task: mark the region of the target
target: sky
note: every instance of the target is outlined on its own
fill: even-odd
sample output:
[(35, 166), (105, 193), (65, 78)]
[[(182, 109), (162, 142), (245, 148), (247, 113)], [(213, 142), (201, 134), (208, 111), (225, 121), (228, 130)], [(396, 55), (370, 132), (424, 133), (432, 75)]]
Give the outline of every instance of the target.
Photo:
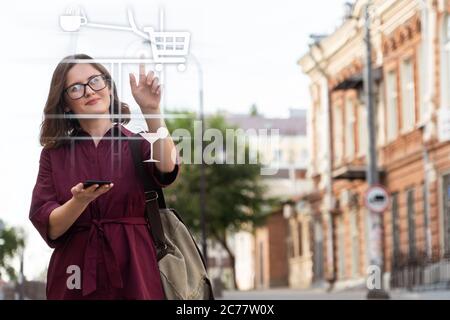
[[(309, 104), (308, 80), (297, 64), (298, 59), (307, 51), (310, 33), (330, 33), (339, 25), (344, 12), (342, 0), (326, 0), (304, 1), (291, 0), (241, 1), (173, 0), (161, 2), (153, 1), (52, 1), (48, 0), (32, 1), (15, 0), (3, 3), (0, 13), (0, 64), (3, 119), (0, 129), (0, 169), (1, 185), (0, 218), (9, 225), (22, 227), (27, 235), (24, 269), (26, 278), (33, 279), (43, 274), (51, 253), (28, 220), (31, 195), (36, 179), (41, 148), (38, 142), (39, 128), (53, 70), (63, 57), (75, 52), (88, 54), (96, 59), (121, 58), (132, 58), (145, 47), (140, 37), (128, 31), (104, 30), (84, 26), (76, 33), (64, 32), (59, 25), (59, 16), (68, 13), (69, 8), (82, 8), (89, 23), (127, 26), (127, 8), (132, 9), (138, 27), (151, 26), (156, 30), (190, 32), (191, 38), (189, 52), (197, 58), (202, 70), (205, 112), (212, 113), (220, 110), (232, 113), (247, 113), (252, 104), (256, 104), (260, 113), (269, 117), (288, 117), (290, 108), (307, 108)], [(173, 64), (165, 67), (162, 75), (164, 83), (163, 110), (198, 110), (199, 98), (198, 67), (188, 55), (185, 72), (179, 72)], [(130, 104), (133, 112), (139, 113), (139, 109), (131, 96), (127, 78), (129, 72), (137, 73), (137, 65), (126, 64), (122, 70), (122, 77), (115, 75), (116, 82), (121, 84), (121, 99)], [(164, 20), (160, 21), (160, 12), (164, 12)]]

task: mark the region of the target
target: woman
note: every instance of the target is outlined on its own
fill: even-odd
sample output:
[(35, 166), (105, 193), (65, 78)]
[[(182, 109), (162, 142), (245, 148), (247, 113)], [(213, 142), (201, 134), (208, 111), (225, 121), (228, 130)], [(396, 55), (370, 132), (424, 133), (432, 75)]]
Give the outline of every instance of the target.
[[(119, 101), (114, 83), (109, 73), (102, 65), (88, 61), (80, 61), (91, 57), (81, 54), (64, 58), (54, 71), (44, 112), (45, 118), (41, 126), (40, 141), (43, 146), (36, 184), (33, 190), (30, 212), (30, 219), (49, 246), (55, 248), (49, 264), (47, 280), (47, 299), (164, 299), (154, 248), (144, 217), (145, 200), (142, 185), (135, 174), (133, 162), (127, 139), (134, 134), (122, 125), (128, 123), (129, 107)], [(148, 131), (153, 132), (166, 125), (160, 115), (161, 88), (153, 72), (146, 74), (144, 65), (140, 65), (138, 84), (134, 75), (130, 73), (130, 84), (133, 95), (143, 114), (154, 116), (146, 117)], [(168, 137), (155, 142), (153, 158), (161, 162), (146, 162), (145, 166), (149, 171), (155, 187), (166, 187), (176, 179), (179, 168), (175, 160), (175, 147), (172, 139)], [(87, 180), (104, 180), (112, 182), (106, 185), (94, 185), (84, 188), (82, 183)], [(145, 141), (142, 145), (142, 159), (150, 158), (150, 145)]]

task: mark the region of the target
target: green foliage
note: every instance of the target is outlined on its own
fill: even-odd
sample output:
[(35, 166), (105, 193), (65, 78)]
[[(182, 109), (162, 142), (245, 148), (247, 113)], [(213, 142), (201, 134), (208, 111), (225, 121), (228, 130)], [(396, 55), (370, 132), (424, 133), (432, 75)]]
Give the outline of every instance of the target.
[(250, 115), (253, 116), (258, 116), (259, 114), (258, 109), (256, 104), (252, 104), (252, 106), (250, 108)]
[[(0, 273), (2, 274), (6, 273), (11, 280), (17, 280), (17, 275), (15, 269), (12, 267), (11, 262), (20, 249), (24, 247), (24, 237), (21, 231), (15, 228), (7, 227), (3, 229), (0, 228)], [(0, 219), (0, 226), (3, 226), (3, 223)]]
[[(260, 169), (260, 164), (249, 164), (249, 151), (248, 144), (245, 148), (246, 159), (245, 164), (236, 164), (237, 143), (235, 137), (233, 142), (235, 153), (234, 164), (224, 164), (214, 163), (205, 165), (206, 195), (205, 208), (206, 206), (207, 231), (209, 235), (213, 235), (217, 240), (225, 240), (225, 231), (236, 231), (244, 229), (251, 231), (252, 227), (263, 223), (276, 199), (264, 199), (263, 195), (265, 190), (264, 186), (261, 182)], [(166, 190), (168, 205), (179, 210), (187, 224), (195, 231), (200, 230), (200, 164), (190, 164), (182, 163), (181, 171), (177, 181), (174, 186)], [(194, 121), (197, 120), (195, 114), (191, 113), (185, 118), (178, 118), (167, 120), (167, 125), (171, 133), (176, 129), (183, 128), (189, 131), (191, 137), (194, 138)], [(226, 129), (237, 129), (226, 123), (224, 117), (216, 115), (206, 119), (205, 129), (210, 128), (218, 129), (224, 138), (223, 146), (225, 150), (226, 142)], [(194, 155), (194, 141), (190, 139), (191, 154)], [(211, 143), (206, 140), (205, 147)], [(181, 141), (175, 141), (176, 146)]]

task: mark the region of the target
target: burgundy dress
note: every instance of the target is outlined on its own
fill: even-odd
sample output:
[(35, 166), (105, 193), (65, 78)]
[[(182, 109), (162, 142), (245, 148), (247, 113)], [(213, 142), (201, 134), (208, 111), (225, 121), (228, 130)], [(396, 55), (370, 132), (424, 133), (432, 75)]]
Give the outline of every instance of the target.
[[(29, 216), (33, 224), (49, 246), (55, 248), (50, 261), (47, 278), (47, 299), (164, 299), (156, 258), (154, 245), (144, 218), (145, 204), (143, 187), (136, 176), (127, 137), (132, 136), (133, 132), (121, 125), (116, 124), (105, 134), (96, 147), (91, 136), (83, 130), (79, 130), (69, 144), (55, 149), (42, 149), (37, 180), (33, 191)], [(71, 188), (78, 183), (89, 179), (113, 181), (114, 185), (112, 189), (93, 200), (72, 226), (59, 238), (51, 240), (48, 235), (49, 214), (56, 208), (72, 198)], [(179, 165), (170, 173), (161, 173), (154, 164), (146, 162), (146, 167), (149, 171), (155, 186), (165, 187), (175, 181), (179, 171)], [(148, 159), (150, 155), (150, 145), (145, 140), (142, 144), (143, 159)], [(76, 269), (81, 276), (81, 280), (76, 284)]]

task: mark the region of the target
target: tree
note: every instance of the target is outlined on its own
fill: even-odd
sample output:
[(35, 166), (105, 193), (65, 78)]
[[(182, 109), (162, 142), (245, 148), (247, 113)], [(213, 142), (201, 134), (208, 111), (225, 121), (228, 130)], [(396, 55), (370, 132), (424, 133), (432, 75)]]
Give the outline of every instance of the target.
[(258, 109), (256, 104), (252, 104), (250, 108), (250, 115), (253, 116), (258, 116), (259, 114)]
[(11, 227), (4, 227), (4, 223), (0, 219), (0, 274), (6, 273), (11, 280), (16, 280), (17, 276), (16, 272), (12, 264), (12, 260), (24, 246), (24, 239), (23, 235), (21, 231), (15, 228)]
[[(265, 188), (261, 182), (260, 170), (261, 166), (257, 164), (248, 164), (249, 154), (249, 146), (245, 145), (245, 164), (226, 164), (214, 163), (205, 165), (206, 187), (206, 210), (207, 232), (208, 236), (220, 243), (228, 254), (232, 267), (234, 284), (236, 288), (235, 256), (228, 244), (227, 239), (228, 232), (234, 232), (245, 229), (251, 232), (253, 227), (260, 225), (264, 222), (274, 203), (275, 199), (267, 199), (263, 197)], [(186, 223), (197, 233), (200, 229), (200, 204), (199, 200), (200, 194), (200, 164), (188, 164), (184, 163), (178, 180), (174, 187), (167, 190), (168, 203), (175, 208), (182, 208), (181, 213)], [(212, 151), (212, 155), (227, 157), (225, 151), (226, 142), (226, 129), (237, 129), (226, 123), (224, 118), (218, 114), (207, 119), (205, 129), (214, 128), (221, 132), (224, 138), (223, 147), (219, 147)], [(194, 123), (197, 117), (192, 113), (188, 113), (187, 117), (167, 120), (167, 125), (173, 136), (176, 129), (182, 128), (187, 130), (192, 138), (194, 135)], [(190, 143), (190, 150), (180, 149), (180, 156), (185, 160), (188, 153), (194, 154), (194, 143)], [(215, 140), (209, 144), (205, 143), (205, 153), (210, 149)], [(237, 146), (237, 139), (233, 139), (232, 143), (236, 154)], [(183, 144), (179, 141), (175, 141), (178, 148)]]

